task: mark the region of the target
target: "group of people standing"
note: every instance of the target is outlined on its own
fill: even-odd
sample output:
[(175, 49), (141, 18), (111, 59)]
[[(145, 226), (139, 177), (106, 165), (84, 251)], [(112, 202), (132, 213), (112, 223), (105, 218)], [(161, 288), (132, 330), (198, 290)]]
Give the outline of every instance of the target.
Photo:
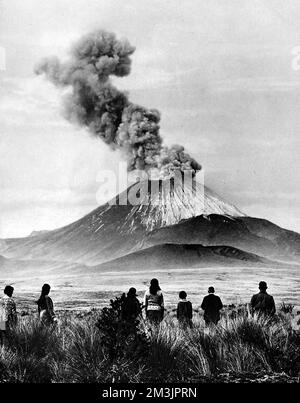
[[(145, 293), (142, 305), (137, 298), (136, 289), (132, 287), (127, 294), (122, 307), (122, 318), (128, 321), (136, 319), (141, 314), (143, 309), (145, 309), (147, 320), (153, 324), (157, 324), (161, 322), (164, 316), (165, 311), (163, 294), (158, 280), (155, 278), (151, 280), (149, 289)], [(2, 345), (6, 332), (17, 323), (17, 316), (16, 305), (13, 296), (14, 288), (9, 285), (4, 288), (4, 294), (0, 306), (0, 341)], [(259, 282), (259, 293), (252, 296), (250, 304), (251, 312), (270, 316), (275, 314), (276, 309), (273, 297), (267, 293), (267, 285), (265, 281)], [(208, 288), (208, 294), (203, 299), (201, 306), (204, 312), (204, 320), (207, 325), (217, 324), (220, 319), (220, 312), (223, 307), (223, 304), (219, 296), (215, 295), (215, 290), (212, 286)], [(49, 284), (44, 284), (39, 298), (36, 302), (38, 310), (39, 319), (43, 325), (50, 325), (57, 321), (56, 319), (52, 300), (49, 295), (51, 288)], [(180, 291), (177, 307), (177, 318), (180, 325), (185, 328), (192, 327), (193, 311), (192, 303), (187, 298), (187, 293), (184, 291)]]
[[(157, 324), (163, 320), (165, 310), (163, 294), (159, 285), (159, 281), (155, 278), (151, 280), (149, 289), (145, 293), (143, 303), (142, 305), (137, 298), (136, 289), (134, 288), (130, 288), (122, 308), (122, 315), (124, 320), (136, 319), (141, 313), (143, 308), (145, 309), (146, 317), (149, 322), (153, 324)], [(220, 311), (223, 307), (220, 297), (215, 295), (214, 287), (209, 287), (208, 291), (208, 295), (204, 297), (201, 307), (204, 311), (204, 318), (207, 325), (211, 323), (217, 324), (220, 318)], [(193, 310), (192, 303), (187, 298), (187, 293), (184, 291), (180, 291), (179, 296), (179, 300), (177, 306), (177, 318), (180, 325), (185, 328), (188, 327), (192, 327)]]
[[(13, 298), (14, 287), (7, 285), (4, 290), (4, 296), (2, 299), (0, 306), (0, 341), (1, 345), (3, 344), (6, 334), (17, 322), (17, 317), (16, 304)], [(40, 296), (38, 300), (36, 301), (39, 318), (43, 325), (50, 325), (56, 321), (52, 299), (49, 295), (51, 288), (49, 284), (44, 284), (42, 288)]]
[[(149, 289), (145, 293), (142, 307), (138, 300), (135, 288), (130, 288), (122, 309), (122, 314), (124, 319), (137, 318), (141, 313), (142, 309), (145, 309), (147, 319), (152, 323), (158, 323), (163, 320), (165, 310), (163, 294), (159, 285), (159, 281), (155, 278), (151, 280)], [(250, 304), (251, 313), (261, 314), (270, 316), (274, 315), (276, 310), (275, 305), (274, 298), (267, 293), (267, 284), (264, 280), (259, 283), (259, 293), (252, 296)], [(203, 299), (201, 306), (204, 312), (204, 318), (206, 325), (217, 324), (220, 319), (220, 312), (223, 308), (223, 304), (219, 296), (215, 295), (215, 290), (212, 286), (208, 288), (208, 294)], [(183, 327), (192, 327), (193, 311), (192, 303), (187, 298), (187, 293), (180, 290), (176, 313), (179, 324)]]

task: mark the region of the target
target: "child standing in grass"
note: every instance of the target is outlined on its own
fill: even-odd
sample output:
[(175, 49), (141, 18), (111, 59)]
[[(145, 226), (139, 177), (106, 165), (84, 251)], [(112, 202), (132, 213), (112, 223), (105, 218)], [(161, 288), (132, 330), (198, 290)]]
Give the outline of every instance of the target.
[(192, 303), (185, 298), (187, 298), (187, 294), (184, 290), (179, 293), (179, 301), (177, 307), (177, 318), (179, 323), (181, 327), (185, 329), (188, 327), (192, 328), (192, 318), (193, 314), (192, 309)]

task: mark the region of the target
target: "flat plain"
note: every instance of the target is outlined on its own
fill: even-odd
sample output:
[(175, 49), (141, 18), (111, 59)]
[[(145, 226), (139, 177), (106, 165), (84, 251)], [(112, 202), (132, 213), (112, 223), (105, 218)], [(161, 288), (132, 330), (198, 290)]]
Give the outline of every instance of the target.
[(268, 292), (274, 296), (276, 304), (279, 305), (283, 302), (293, 304), (296, 310), (300, 308), (300, 286), (299, 265), (285, 265), (273, 267), (257, 267), (249, 265), (248, 266), (224, 267), (210, 267), (165, 269), (149, 270), (145, 267), (122, 270), (118, 268), (108, 271), (93, 268), (89, 270), (85, 267), (82, 271), (77, 268), (74, 272), (63, 272), (59, 273), (55, 270), (42, 270), (29, 273), (25, 276), (23, 272), (6, 273), (0, 272), (0, 288), (9, 283), (15, 287), (15, 298), (20, 310), (30, 310), (36, 307), (34, 301), (38, 298), (41, 287), (45, 281), (52, 286), (51, 295), (57, 309), (62, 310), (74, 309), (79, 310), (97, 309), (109, 304), (109, 300), (127, 291), (131, 287), (135, 287), (141, 301), (152, 277), (158, 278), (164, 294), (166, 307), (171, 310), (175, 308), (178, 298), (179, 291), (185, 290), (195, 309), (199, 308), (203, 297), (207, 292), (207, 288), (211, 285), (215, 287), (217, 293), (226, 305), (248, 303), (252, 295), (258, 291), (258, 282), (262, 280), (267, 281), (269, 287)]

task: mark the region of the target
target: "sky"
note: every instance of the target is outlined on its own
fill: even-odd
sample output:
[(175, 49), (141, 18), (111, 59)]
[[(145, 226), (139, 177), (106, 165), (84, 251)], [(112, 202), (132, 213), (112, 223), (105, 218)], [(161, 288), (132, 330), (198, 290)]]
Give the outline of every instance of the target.
[(52, 0), (48, 2), (37, 0), (0, 0), (0, 238), (26, 236), (34, 230), (53, 229), (75, 221), (99, 205), (99, 184), (96, 180), (100, 171), (107, 170), (117, 173), (119, 169), (120, 155), (112, 151), (98, 139), (93, 138), (85, 129), (76, 127), (62, 117), (62, 93), (42, 77), (36, 77), (33, 72), (35, 64), (44, 56), (55, 55), (66, 59), (71, 44), (84, 34), (99, 28), (115, 32), (118, 36), (127, 38), (136, 48), (132, 61), (132, 71), (128, 77), (114, 79), (119, 88), (129, 91), (131, 101), (161, 110), (161, 133), (166, 144), (180, 143), (203, 166), (206, 185), (250, 216), (266, 218), (283, 227), (300, 232), (300, 160), (299, 156), (300, 102), (300, 4), (297, 0), (128, 0)]

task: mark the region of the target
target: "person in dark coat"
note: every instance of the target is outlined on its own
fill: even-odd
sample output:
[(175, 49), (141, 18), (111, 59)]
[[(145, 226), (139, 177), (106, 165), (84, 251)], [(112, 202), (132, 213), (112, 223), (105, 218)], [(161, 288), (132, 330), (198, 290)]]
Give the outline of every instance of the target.
[(275, 304), (273, 296), (269, 295), (266, 290), (267, 290), (267, 283), (264, 281), (260, 281), (259, 286), (259, 293), (253, 295), (250, 303), (252, 316), (255, 313), (262, 315), (272, 316), (275, 314), (276, 310)]
[(177, 317), (179, 324), (181, 328), (185, 329), (188, 327), (192, 327), (192, 319), (193, 315), (192, 308), (192, 303), (185, 298), (187, 298), (187, 294), (184, 290), (179, 293), (179, 301), (177, 307)]
[(123, 304), (122, 309), (122, 319), (126, 321), (135, 321), (137, 318), (141, 313), (141, 305), (138, 299), (137, 298), (136, 289), (132, 287), (133, 288), (130, 288), (127, 294), (127, 296)]
[(215, 291), (214, 287), (209, 287), (208, 290), (208, 295), (204, 297), (201, 307), (204, 311), (204, 318), (206, 325), (214, 324), (217, 325), (217, 324), (220, 319), (220, 311), (223, 307), (222, 301), (221, 300), (219, 296), (215, 295)]

